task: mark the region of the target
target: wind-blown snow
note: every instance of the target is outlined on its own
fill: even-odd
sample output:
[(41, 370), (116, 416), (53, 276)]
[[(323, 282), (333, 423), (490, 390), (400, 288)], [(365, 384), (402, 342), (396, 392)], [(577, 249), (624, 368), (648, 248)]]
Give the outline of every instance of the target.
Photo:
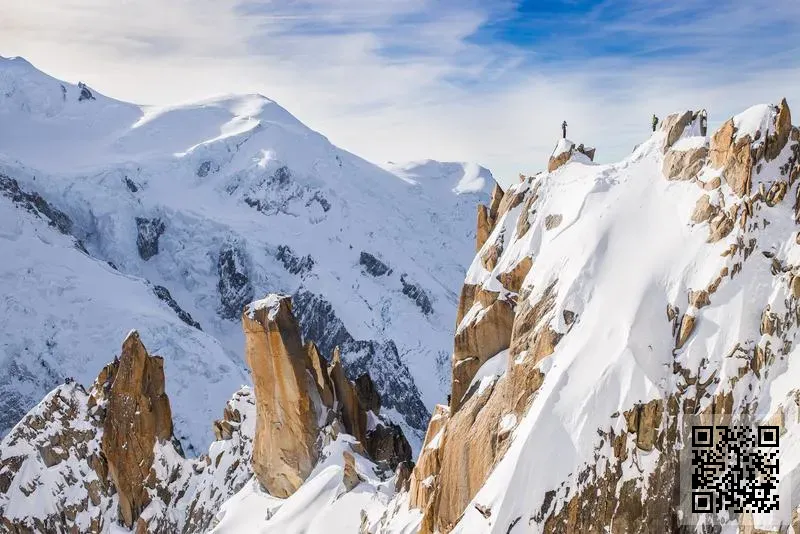
[(344, 469), (343, 452), (353, 453), (351, 446), (354, 440), (351, 436), (342, 434), (322, 451), (323, 458), (300, 489), (287, 499), (277, 499), (264, 492), (255, 480), (251, 480), (241, 491), (224, 504), (217, 516), (218, 522), (212, 534), (252, 534), (285, 533), (326, 534), (330, 532), (359, 532), (362, 519), (359, 511), (364, 510), (368, 516), (380, 516), (394, 493), (394, 478), (382, 482), (375, 474), (375, 465), (361, 456), (354, 454), (357, 472), (362, 479), (361, 483), (349, 492), (345, 490), (342, 479)]
[(575, 143), (568, 139), (564, 138), (560, 138), (557, 143), (557, 144), (552, 153), (550, 157), (556, 157), (561, 154), (567, 152), (572, 149), (575, 145)]
[(708, 145), (708, 138), (704, 136), (692, 135), (693, 136), (682, 137), (669, 148), (675, 151), (686, 151), (709, 146)]
[(763, 137), (770, 133), (772, 110), (770, 105), (766, 104), (758, 104), (751, 107), (741, 113), (734, 116), (733, 119), (737, 137), (748, 135), (754, 140), (756, 132), (760, 131)]
[(246, 306), (245, 311), (249, 318), (253, 319), (256, 311), (262, 309), (268, 310), (268, 318), (273, 319), (276, 317), (280, 303), (280, 300), (287, 296), (285, 295), (271, 294), (266, 297), (253, 302)]

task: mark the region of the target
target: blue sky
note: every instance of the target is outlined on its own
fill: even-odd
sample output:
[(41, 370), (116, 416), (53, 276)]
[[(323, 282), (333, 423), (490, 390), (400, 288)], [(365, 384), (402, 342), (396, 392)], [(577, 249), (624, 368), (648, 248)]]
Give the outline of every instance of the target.
[(82, 80), (110, 96), (147, 104), (171, 104), (222, 93), (259, 92), (275, 99), (304, 122), (328, 136), (335, 143), (376, 162), (416, 159), (471, 160), (489, 166), (504, 183), (515, 179), (517, 173), (541, 170), (558, 136), (560, 121), (567, 119), (573, 140), (598, 146), (598, 160), (609, 161), (622, 157), (647, 135), (650, 117), (688, 108), (708, 108), (711, 128), (750, 105), (788, 97), (790, 105), (800, 106), (800, 2), (765, 0), (714, 2), (706, 0), (555, 1), (397, 0), (142, 0), (120, 4), (99, 0), (67, 0), (49, 3), (6, 0), (0, 26), (0, 56), (21, 55), (52, 75), (73, 81)]

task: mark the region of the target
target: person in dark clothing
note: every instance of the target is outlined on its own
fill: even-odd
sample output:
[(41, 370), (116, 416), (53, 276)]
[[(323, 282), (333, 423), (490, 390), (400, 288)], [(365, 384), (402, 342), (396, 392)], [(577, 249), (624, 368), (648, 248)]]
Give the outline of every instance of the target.
[(652, 128), (653, 132), (655, 132), (659, 121), (658, 117), (654, 114), (652, 118)]
[(565, 121), (563, 121), (561, 126), (562, 128), (562, 137), (565, 138), (566, 138), (566, 134), (567, 122)]

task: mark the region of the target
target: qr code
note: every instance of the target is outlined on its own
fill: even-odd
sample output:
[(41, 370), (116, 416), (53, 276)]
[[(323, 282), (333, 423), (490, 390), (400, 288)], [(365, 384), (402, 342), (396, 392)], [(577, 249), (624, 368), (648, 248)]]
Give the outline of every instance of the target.
[(698, 426), (692, 426), (691, 445), (691, 469), (692, 513), (718, 513), (725, 510), (735, 513), (768, 513), (779, 509), (778, 485), (779, 453), (779, 428), (775, 426)]

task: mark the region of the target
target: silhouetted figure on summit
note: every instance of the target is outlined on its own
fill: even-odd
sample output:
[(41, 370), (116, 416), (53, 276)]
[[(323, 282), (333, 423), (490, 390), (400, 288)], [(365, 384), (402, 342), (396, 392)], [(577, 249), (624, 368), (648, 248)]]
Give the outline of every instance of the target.
[(653, 132), (655, 132), (659, 121), (658, 117), (654, 114), (652, 118), (652, 128)]
[(562, 128), (562, 137), (565, 138), (566, 138), (567, 121), (563, 121), (561, 126)]

